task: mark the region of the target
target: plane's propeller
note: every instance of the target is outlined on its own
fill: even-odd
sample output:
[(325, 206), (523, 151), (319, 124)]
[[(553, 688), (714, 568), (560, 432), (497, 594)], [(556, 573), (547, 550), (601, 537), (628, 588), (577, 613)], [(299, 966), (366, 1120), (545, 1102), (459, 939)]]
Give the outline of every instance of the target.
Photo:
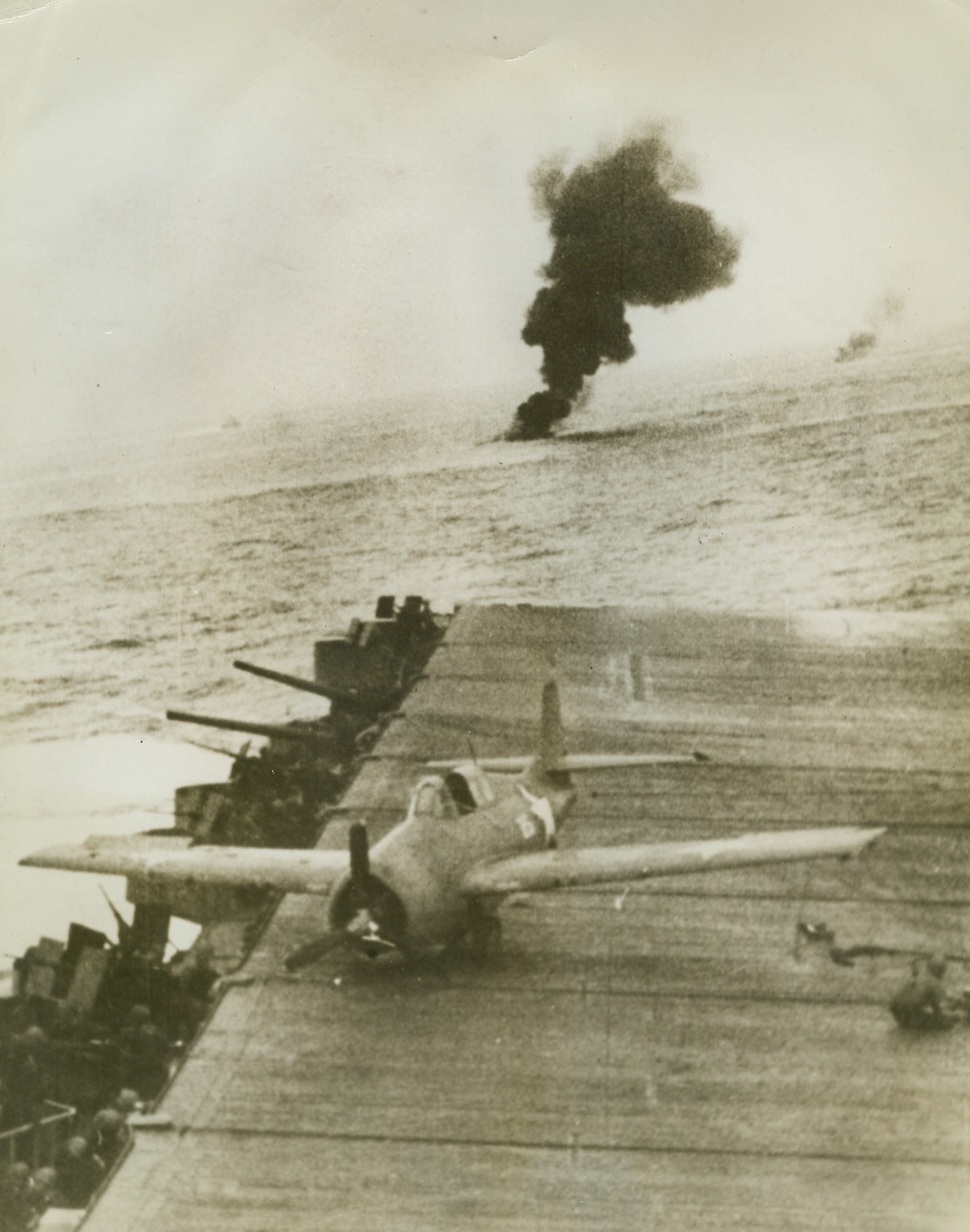
[(359, 888), (364, 888), (370, 875), (369, 848), (369, 841), (366, 828), (362, 823), (356, 822), (349, 827), (349, 848), (351, 884)]
[(349, 829), (350, 872), (347, 880), (336, 892), (330, 909), (332, 929), (295, 949), (285, 960), (286, 969), (292, 972), (310, 964), (341, 945), (349, 944), (373, 958), (381, 953), (401, 948), (405, 924), (404, 909), (396, 894), (370, 871), (369, 840), (366, 825), (354, 822)]

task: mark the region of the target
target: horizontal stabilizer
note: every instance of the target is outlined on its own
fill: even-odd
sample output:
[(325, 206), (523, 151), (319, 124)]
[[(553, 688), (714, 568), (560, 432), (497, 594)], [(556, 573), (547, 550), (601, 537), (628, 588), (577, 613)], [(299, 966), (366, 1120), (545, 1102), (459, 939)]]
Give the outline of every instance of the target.
[(215, 885), (260, 887), (295, 893), (326, 893), (349, 865), (347, 851), (262, 848), (203, 845), (191, 846), (191, 840), (184, 836), (135, 835), (118, 838), (94, 836), (83, 843), (51, 847), (32, 854), (20, 861), (23, 865), (139, 878), (154, 881), (205, 883)]
[[(651, 753), (631, 754), (566, 754), (542, 767), (545, 771), (565, 773), (672, 764), (691, 764), (707, 762), (709, 758), (699, 751), (686, 754)], [(531, 757), (517, 756), (513, 757), (475, 758), (475, 765), (488, 772), (501, 773), (520, 773), (530, 768), (535, 760)], [(433, 770), (450, 770), (468, 762), (467, 758), (460, 760), (436, 760), (426, 763)]]
[(464, 880), (463, 890), (471, 896), (553, 890), (561, 887), (705, 872), (771, 863), (857, 855), (862, 849), (886, 831), (880, 828), (869, 829), (842, 827), (836, 828), (752, 834), (721, 840), (625, 845), (609, 848), (566, 849), (527, 854), (477, 866)]

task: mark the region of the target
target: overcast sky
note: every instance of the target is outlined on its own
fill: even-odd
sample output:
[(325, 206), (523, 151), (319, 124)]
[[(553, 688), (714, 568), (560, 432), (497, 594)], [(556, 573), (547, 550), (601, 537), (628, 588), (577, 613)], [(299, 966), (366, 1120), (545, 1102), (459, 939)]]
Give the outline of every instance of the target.
[(918, 334), (970, 318), (970, 14), (965, 0), (600, 0), (595, 1), (383, 0), (340, 4), (313, 0), (71, 0), (33, 6), (0, 0), (0, 367), (8, 441), (200, 417), (202, 421), (395, 397), (535, 389), (539, 355), (518, 337), (550, 241), (532, 203), (528, 176), (539, 161), (561, 151), (573, 163), (659, 119), (698, 176), (696, 199), (743, 238), (735, 285), (667, 312), (635, 308), (630, 315), (638, 354), (622, 372), (632, 385), (666, 363), (840, 343), (871, 321), (890, 292), (905, 305), (893, 329)]

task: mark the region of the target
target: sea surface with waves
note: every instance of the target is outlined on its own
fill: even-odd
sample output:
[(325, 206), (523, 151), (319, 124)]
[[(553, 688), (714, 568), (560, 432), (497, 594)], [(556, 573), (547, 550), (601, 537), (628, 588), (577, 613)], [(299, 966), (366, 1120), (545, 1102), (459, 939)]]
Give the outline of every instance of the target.
[[(575, 413), (555, 440), (510, 444), (496, 438), (511, 416), (507, 405), (378, 407), (338, 421), (296, 415), (237, 426), (202, 425), (177, 434), (71, 445), (8, 457), (0, 522), (5, 567), (0, 602), (0, 734), (9, 785), (3, 803), (16, 850), (0, 853), (0, 870), (23, 847), (26, 821), (63, 815), (28, 796), (65, 766), (53, 744), (47, 769), (23, 751), (43, 741), (102, 751), (106, 776), (118, 777), (119, 737), (141, 745), (179, 740), (162, 718), (165, 705), (194, 704), (218, 713), (277, 719), (317, 710), (313, 700), (232, 672), (234, 656), (309, 676), (314, 638), (370, 611), (379, 593), (422, 593), (442, 610), (464, 601), (663, 605), (755, 612), (860, 609), (970, 617), (970, 341), (871, 354), (853, 363), (834, 364), (831, 356), (777, 360), (666, 374), (641, 394), (611, 397), (607, 372), (591, 405)], [(167, 781), (147, 800), (134, 786), (90, 811), (123, 815), (126, 808), (166, 810)]]

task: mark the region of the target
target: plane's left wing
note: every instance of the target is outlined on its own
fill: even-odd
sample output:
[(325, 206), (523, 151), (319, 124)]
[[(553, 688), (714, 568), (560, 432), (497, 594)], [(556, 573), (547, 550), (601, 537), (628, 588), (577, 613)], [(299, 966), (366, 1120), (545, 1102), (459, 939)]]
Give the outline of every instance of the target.
[(752, 834), (726, 839), (557, 850), (522, 855), (476, 866), (464, 879), (463, 890), (470, 896), (551, 890), (562, 887), (608, 882), (634, 881), (653, 877), (703, 872), (769, 863), (853, 856), (886, 831), (881, 828), (835, 828)]
[(136, 835), (121, 838), (95, 836), (82, 843), (48, 848), (30, 855), (20, 861), (22, 865), (141, 878), (151, 881), (169, 881), (238, 886), (255, 886), (296, 893), (326, 893), (349, 865), (348, 852), (339, 850), (287, 849), (200, 845), (192, 846), (189, 839), (179, 836)]

